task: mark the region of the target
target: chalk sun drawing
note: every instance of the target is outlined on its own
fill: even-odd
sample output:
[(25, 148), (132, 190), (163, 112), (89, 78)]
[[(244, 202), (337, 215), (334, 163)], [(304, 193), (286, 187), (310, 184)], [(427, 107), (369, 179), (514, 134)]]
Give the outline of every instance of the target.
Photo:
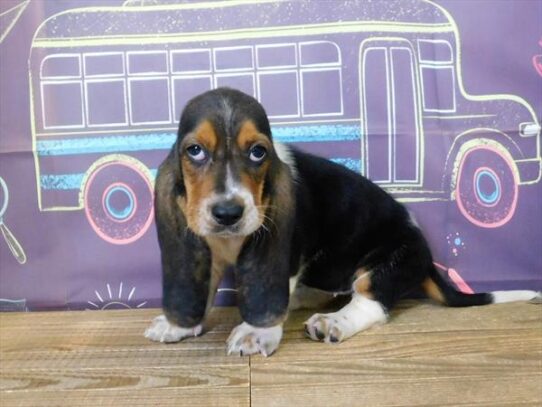
[(148, 301), (144, 301), (133, 306), (134, 301), (132, 299), (136, 291), (136, 287), (132, 287), (129, 291), (124, 291), (124, 286), (123, 282), (120, 282), (118, 289), (114, 290), (109, 282), (106, 285), (106, 294), (95, 289), (94, 293), (97, 300), (86, 302), (93, 308), (86, 308), (89, 310), (121, 309), (123, 308), (130, 309), (143, 307)]

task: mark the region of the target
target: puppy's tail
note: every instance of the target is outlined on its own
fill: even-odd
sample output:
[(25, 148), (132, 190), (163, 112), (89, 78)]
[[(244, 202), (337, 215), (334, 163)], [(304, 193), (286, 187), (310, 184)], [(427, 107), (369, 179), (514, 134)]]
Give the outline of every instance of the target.
[(542, 293), (537, 291), (527, 290), (497, 291), (486, 293), (481, 293), (469, 294), (458, 291), (446, 281), (444, 277), (439, 273), (435, 267), (432, 267), (428, 276), (422, 284), (423, 289), (429, 297), (445, 305), (452, 307), (463, 307), (520, 301), (528, 301), (536, 303), (542, 303)]

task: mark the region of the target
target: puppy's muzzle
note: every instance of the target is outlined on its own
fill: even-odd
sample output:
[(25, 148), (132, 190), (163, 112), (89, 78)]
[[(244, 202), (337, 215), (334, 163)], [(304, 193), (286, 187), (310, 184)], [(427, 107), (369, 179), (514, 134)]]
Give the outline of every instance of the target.
[(213, 205), (211, 209), (211, 213), (214, 219), (219, 225), (224, 226), (231, 226), (235, 224), (243, 217), (244, 207), (234, 200), (225, 200), (217, 203)]

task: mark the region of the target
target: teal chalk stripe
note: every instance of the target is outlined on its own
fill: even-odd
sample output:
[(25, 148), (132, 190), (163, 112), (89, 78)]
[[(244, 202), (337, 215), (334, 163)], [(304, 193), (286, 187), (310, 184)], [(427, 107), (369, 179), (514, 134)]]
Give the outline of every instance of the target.
[[(175, 133), (153, 133), (137, 135), (98, 135), (90, 137), (73, 138), (56, 140), (38, 139), (36, 143), (37, 152), (39, 156), (56, 156), (85, 154), (126, 152), (160, 150), (169, 150), (177, 138)], [(272, 129), (273, 137), (278, 141), (288, 143), (311, 142), (350, 141), (360, 139), (360, 126), (350, 125), (310, 125), (308, 126), (279, 126)]]
[[(83, 179), (85, 174), (80, 173), (78, 174), (69, 174), (41, 175), (40, 178), (41, 188), (44, 190), (80, 190)], [(150, 172), (153, 178), (153, 182), (156, 177), (157, 169), (150, 169)]]
[(40, 178), (41, 188), (45, 190), (63, 190), (80, 189), (84, 174), (73, 174), (51, 175), (41, 175)]
[(361, 130), (360, 126), (352, 125), (318, 125), (298, 126), (292, 125), (294, 126), (272, 127), (272, 133), (275, 140), (282, 142), (317, 142), (340, 141), (354, 141), (360, 139)]
[(62, 139), (64, 140), (38, 140), (36, 144), (38, 155), (43, 156), (69, 155), (99, 153), (111, 153), (170, 149), (176, 138), (176, 133), (155, 133), (153, 134), (118, 136), (105, 136), (99, 135), (93, 137)]
[(331, 161), (342, 165), (358, 173), (360, 173), (361, 169), (361, 160), (357, 159), (347, 158), (332, 158)]
[[(41, 188), (44, 190), (75, 190), (79, 191), (85, 174), (81, 173), (76, 174), (59, 174), (51, 175), (53, 174), (41, 175), (40, 178)], [(354, 171), (359, 173), (361, 168), (361, 160), (349, 158), (332, 158), (331, 161), (338, 163)], [(157, 169), (149, 169), (154, 180), (157, 174)]]

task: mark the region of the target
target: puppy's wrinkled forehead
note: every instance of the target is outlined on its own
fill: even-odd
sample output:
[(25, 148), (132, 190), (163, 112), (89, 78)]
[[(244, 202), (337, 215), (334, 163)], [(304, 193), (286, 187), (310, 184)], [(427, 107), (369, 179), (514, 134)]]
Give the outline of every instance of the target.
[(199, 96), (189, 102), (182, 115), (177, 146), (180, 159), (180, 168), (186, 193), (183, 196), (183, 207), (190, 227), (202, 236), (213, 234), (228, 233), (246, 236), (258, 229), (263, 222), (267, 192), (265, 188), (267, 178), (276, 159), (273, 148), (269, 124), (263, 107), (253, 98), (240, 92), (229, 89), (218, 89)]
[(179, 130), (179, 136), (181, 139), (185, 136), (197, 130), (200, 131), (199, 127), (206, 122), (212, 127), (218, 140), (228, 145), (239, 135), (244, 124), (251, 122), (256, 132), (266, 136), (271, 140), (271, 132), (269, 123), (263, 107), (254, 98), (235, 90), (222, 88), (207, 92), (191, 100), (185, 109), (182, 115)]

